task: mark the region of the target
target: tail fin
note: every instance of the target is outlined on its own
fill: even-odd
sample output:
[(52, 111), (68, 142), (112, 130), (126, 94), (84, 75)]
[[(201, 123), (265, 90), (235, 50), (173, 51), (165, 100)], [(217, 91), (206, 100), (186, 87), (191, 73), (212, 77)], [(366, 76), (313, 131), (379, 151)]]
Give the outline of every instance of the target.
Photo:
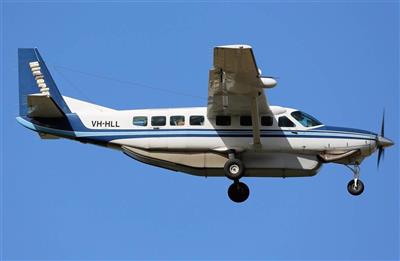
[(18, 48), (19, 74), (19, 110), (20, 116), (41, 117), (62, 117), (67, 113), (71, 112), (68, 106), (64, 100), (57, 87), (44, 61), (36, 48)]

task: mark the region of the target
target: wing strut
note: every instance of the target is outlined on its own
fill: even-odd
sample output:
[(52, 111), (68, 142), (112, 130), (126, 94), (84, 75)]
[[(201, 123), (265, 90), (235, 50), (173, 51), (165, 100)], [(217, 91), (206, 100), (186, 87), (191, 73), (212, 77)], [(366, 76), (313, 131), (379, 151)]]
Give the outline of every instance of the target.
[(257, 95), (254, 95), (252, 99), (251, 111), (252, 115), (253, 136), (253, 145), (255, 149), (256, 150), (260, 150), (262, 146), (260, 138), (260, 121), (259, 112), (258, 99)]

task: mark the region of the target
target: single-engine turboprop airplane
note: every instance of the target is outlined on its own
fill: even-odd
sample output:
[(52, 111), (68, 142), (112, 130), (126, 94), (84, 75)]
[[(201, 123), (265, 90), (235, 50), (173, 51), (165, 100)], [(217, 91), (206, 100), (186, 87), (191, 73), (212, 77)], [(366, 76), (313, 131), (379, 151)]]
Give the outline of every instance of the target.
[(302, 177), (316, 175), (324, 163), (336, 163), (345, 165), (352, 170), (354, 177), (348, 184), (347, 189), (353, 195), (360, 195), (364, 189), (364, 185), (360, 178), (360, 163), (378, 149), (378, 165), (385, 148), (395, 144), (384, 136), (384, 118), (380, 135), (365, 130), (326, 126), (308, 114), (296, 109), (274, 106), (270, 106), (267, 102), (264, 90), (275, 86), (278, 82), (272, 77), (262, 76), (254, 57), (252, 49), (249, 45), (229, 45), (214, 47), (214, 65), (209, 72), (208, 97), (208, 107), (131, 110), (115, 110), (61, 95), (37, 48), (18, 49), (19, 65), (19, 89), (20, 115), (16, 118), (20, 124), (39, 133), (42, 139), (66, 138), (117, 149), (132, 158), (151, 165), (199, 176), (225, 176), (233, 181), (228, 190), (229, 198), (235, 202), (243, 202), (249, 197), (249, 190), (248, 186), (239, 180), (243, 177)]

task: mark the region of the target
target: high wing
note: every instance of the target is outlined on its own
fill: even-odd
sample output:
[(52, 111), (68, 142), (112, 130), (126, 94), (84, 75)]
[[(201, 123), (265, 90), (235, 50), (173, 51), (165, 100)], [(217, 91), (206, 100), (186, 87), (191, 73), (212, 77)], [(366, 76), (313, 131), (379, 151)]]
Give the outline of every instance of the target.
[(252, 115), (253, 129), (254, 145), (260, 146), (260, 114), (272, 114), (270, 107), (268, 105), (263, 89), (265, 85), (261, 76), (255, 60), (251, 46), (245, 45), (228, 45), (224, 46), (218, 46), (214, 48), (214, 58), (213, 67), (209, 72), (208, 101), (207, 116), (212, 119), (217, 115), (229, 115), (233, 116), (240, 115)]

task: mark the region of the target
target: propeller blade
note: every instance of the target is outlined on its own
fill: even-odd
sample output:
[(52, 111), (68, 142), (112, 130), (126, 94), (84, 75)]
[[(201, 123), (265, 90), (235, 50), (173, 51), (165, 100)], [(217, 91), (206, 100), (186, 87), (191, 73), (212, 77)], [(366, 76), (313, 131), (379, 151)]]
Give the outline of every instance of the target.
[(384, 129), (385, 123), (384, 125), (385, 119), (385, 111), (384, 109), (382, 118), (381, 131), (381, 136), (384, 137)]
[(378, 153), (377, 166), (379, 168), (381, 158), (382, 156), (383, 150), (380, 146)]
[[(381, 146), (379, 146), (378, 149), (379, 149), (378, 154), (377, 162), (377, 166), (379, 169), (380, 162), (383, 157), (384, 159), (384, 148)], [(385, 110), (384, 108), (382, 117), (381, 130), (380, 135), (383, 139), (384, 135), (385, 119)]]

